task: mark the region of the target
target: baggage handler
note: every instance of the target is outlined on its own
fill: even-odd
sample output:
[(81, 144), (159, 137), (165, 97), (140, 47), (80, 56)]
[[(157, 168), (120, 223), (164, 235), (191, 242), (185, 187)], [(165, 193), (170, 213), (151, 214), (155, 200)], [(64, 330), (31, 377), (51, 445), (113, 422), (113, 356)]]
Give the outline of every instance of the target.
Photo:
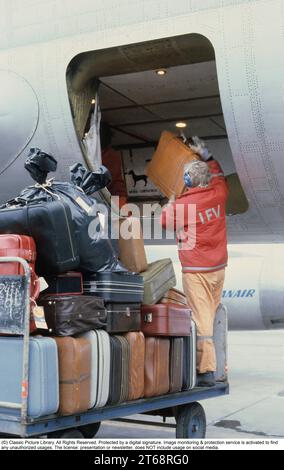
[[(216, 357), (213, 339), (213, 328), (216, 311), (221, 299), (227, 261), (226, 215), (225, 206), (228, 194), (227, 184), (219, 163), (215, 161), (203, 142), (194, 136), (191, 148), (200, 155), (202, 161), (195, 161), (185, 165), (184, 178), (187, 190), (174, 201), (170, 201), (163, 209), (161, 217), (162, 226), (168, 230), (175, 230), (177, 235), (179, 257), (182, 267), (183, 287), (197, 327), (197, 386), (215, 386)], [(195, 208), (193, 212), (187, 211), (190, 205)]]

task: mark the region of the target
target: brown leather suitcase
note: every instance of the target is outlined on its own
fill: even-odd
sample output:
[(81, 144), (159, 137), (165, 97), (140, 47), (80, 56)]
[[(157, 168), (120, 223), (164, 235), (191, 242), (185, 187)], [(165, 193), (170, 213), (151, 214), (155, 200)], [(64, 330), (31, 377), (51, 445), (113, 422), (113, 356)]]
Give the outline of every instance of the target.
[(179, 392), (181, 391), (183, 382), (183, 338), (170, 338), (170, 393)]
[(151, 161), (146, 168), (146, 172), (151, 181), (156, 185), (165, 196), (169, 198), (172, 196), (179, 196), (185, 191), (184, 174), (184, 165), (194, 160), (200, 160), (199, 156), (194, 153), (181, 139), (171, 132), (163, 131), (160, 138), (158, 146), (153, 156)]
[[(124, 219), (120, 218), (120, 226), (119, 249), (119, 258), (126, 268), (131, 272), (139, 273), (146, 270), (148, 265), (146, 255), (144, 244), (143, 235), (139, 218), (129, 217)], [(132, 238), (126, 238), (124, 237), (132, 235)]]
[(50, 334), (58, 336), (69, 336), (97, 329), (106, 329), (107, 323), (107, 312), (105, 308), (103, 299), (99, 297), (78, 295), (72, 296), (59, 296), (48, 296), (44, 297), (39, 301), (39, 305), (44, 307), (45, 318), (48, 328)]
[(191, 310), (187, 307), (175, 304), (169, 304), (142, 305), (141, 312), (141, 329), (145, 336), (189, 336), (191, 333)]
[(130, 349), (129, 366), (129, 385), (128, 400), (134, 400), (143, 397), (144, 393), (144, 376), (145, 354), (145, 338), (142, 332), (128, 332), (125, 336), (129, 344)]
[(169, 360), (170, 340), (166, 338), (147, 337), (149, 338), (145, 338), (145, 367), (144, 382), (145, 386), (144, 391), (144, 396), (149, 397), (167, 394), (169, 391), (170, 386), (169, 381)]
[(89, 408), (91, 389), (91, 344), (87, 339), (83, 338), (61, 337), (55, 337), (58, 349), (59, 371), (59, 393), (60, 397), (59, 412), (60, 415), (70, 415), (85, 411)]
[(185, 294), (177, 289), (173, 288), (171, 288), (163, 297), (160, 301), (159, 303), (163, 303), (167, 304), (168, 303), (172, 303), (188, 307), (188, 304), (187, 299)]

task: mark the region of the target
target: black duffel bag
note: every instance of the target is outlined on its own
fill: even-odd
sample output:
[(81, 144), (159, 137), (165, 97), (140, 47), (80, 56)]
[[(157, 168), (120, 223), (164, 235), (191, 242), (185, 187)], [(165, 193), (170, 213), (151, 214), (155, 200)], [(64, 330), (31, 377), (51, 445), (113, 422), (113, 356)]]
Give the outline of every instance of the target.
[[(86, 169), (80, 164), (76, 164), (71, 169), (71, 177), (72, 183), (49, 180), (45, 184), (38, 183), (34, 186), (27, 187), (21, 192), (19, 196), (5, 204), (2, 209), (13, 206), (22, 206), (39, 203), (50, 203), (56, 201), (60, 201), (69, 206), (74, 226), (76, 244), (78, 249), (80, 260), (79, 270), (83, 272), (90, 273), (105, 271), (127, 271), (119, 262), (111, 242), (108, 237), (108, 231), (102, 229), (100, 222), (99, 213), (105, 215), (105, 220), (109, 220), (107, 206), (88, 195), (103, 188), (112, 180), (109, 171), (103, 166), (96, 172), (91, 172)], [(25, 167), (31, 173), (32, 177), (42, 181), (42, 172), (38, 172), (41, 162), (45, 162), (42, 166), (46, 169), (47, 166), (44, 157), (45, 154), (38, 149), (32, 149), (34, 154), (28, 158)], [(11, 233), (11, 227), (1, 223), (2, 211), (0, 211), (0, 233)], [(14, 226), (13, 233), (19, 233)], [(36, 158), (36, 166), (31, 164)], [(54, 273), (63, 271), (54, 270)], [(46, 158), (51, 159), (48, 154)]]

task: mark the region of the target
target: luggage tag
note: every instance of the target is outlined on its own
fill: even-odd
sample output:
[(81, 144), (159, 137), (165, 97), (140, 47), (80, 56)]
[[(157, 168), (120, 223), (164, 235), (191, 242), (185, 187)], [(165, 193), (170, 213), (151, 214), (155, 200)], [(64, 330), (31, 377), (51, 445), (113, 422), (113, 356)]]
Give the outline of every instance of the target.
[(40, 288), (40, 292), (41, 292), (47, 289), (49, 286), (45, 279), (46, 278), (41, 277), (39, 278)]
[(32, 313), (34, 322), (37, 329), (41, 329), (48, 330), (48, 327), (45, 318), (44, 308), (42, 306), (38, 306), (35, 301), (33, 301), (34, 305), (32, 308)]

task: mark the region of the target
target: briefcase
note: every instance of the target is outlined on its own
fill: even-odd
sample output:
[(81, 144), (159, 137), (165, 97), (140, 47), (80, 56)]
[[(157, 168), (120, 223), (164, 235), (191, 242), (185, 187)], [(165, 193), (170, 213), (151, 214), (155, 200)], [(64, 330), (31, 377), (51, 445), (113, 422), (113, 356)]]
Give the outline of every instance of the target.
[(195, 160), (200, 160), (199, 156), (194, 153), (190, 148), (190, 147), (183, 143), (182, 139), (172, 133), (167, 131), (163, 131), (160, 138), (158, 146), (152, 158), (151, 162), (147, 165), (146, 172), (151, 181), (157, 186), (164, 195), (168, 198), (172, 196), (179, 196), (185, 191), (184, 174), (184, 165)]

